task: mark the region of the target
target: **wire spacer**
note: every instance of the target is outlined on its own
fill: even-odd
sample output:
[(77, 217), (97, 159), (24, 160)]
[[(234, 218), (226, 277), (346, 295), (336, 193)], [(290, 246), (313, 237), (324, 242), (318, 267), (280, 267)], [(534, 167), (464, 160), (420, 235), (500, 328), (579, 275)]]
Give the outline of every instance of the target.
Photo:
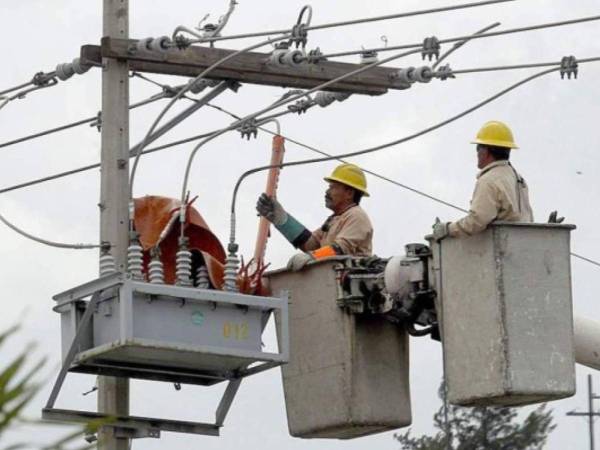
[(426, 58), (430, 61), (435, 57), (436, 60), (439, 59), (440, 47), (439, 39), (435, 36), (431, 36), (424, 39), (423, 43), (423, 47), (421, 53), (422, 59), (425, 60)]
[(249, 119), (243, 122), (238, 128), (238, 130), (241, 134), (242, 139), (245, 137), (248, 141), (252, 136), (256, 138), (258, 132), (257, 123), (256, 119), (252, 118), (254, 119)]
[(576, 57), (571, 55), (572, 56), (566, 56), (562, 58), (561, 62), (560, 71), (561, 79), (564, 79), (565, 74), (569, 80), (573, 74), (575, 80), (577, 79), (578, 71), (578, 63)]

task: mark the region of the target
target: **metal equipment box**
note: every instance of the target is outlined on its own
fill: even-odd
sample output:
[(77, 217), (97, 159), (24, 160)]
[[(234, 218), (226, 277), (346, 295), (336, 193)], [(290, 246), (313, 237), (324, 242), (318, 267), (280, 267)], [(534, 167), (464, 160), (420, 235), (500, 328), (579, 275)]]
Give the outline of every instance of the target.
[(575, 380), (570, 255), (570, 233), (574, 226), (558, 224), (531, 224), (496, 222), (482, 233), (466, 238), (447, 238), (439, 242), (431, 241), (434, 262), (431, 280), (435, 280), (438, 297), (437, 307), (441, 326), (445, 371), (449, 403), (461, 405), (490, 405), (514, 406), (560, 399), (575, 394)]
[[(289, 429), (291, 436), (306, 438), (327, 438), (348, 439), (394, 429), (412, 424), (409, 385), (409, 357), (408, 336), (402, 327), (392, 324), (381, 317), (350, 314), (337, 305), (339, 278), (335, 268), (340, 268), (341, 257), (311, 263), (301, 272), (274, 271), (267, 274), (272, 292), (276, 294), (286, 289), (290, 294), (290, 362), (281, 368)], [(277, 320), (280, 332), (282, 322)]]
[[(104, 287), (104, 291), (94, 308), (89, 326), (77, 342), (78, 348), (69, 371), (209, 385), (232, 378), (236, 372), (258, 362), (280, 364), (286, 362), (286, 353), (262, 353), (261, 344), (262, 331), (272, 311), (287, 309), (287, 297), (276, 298), (252, 296), (213, 290), (153, 284), (132, 281), (125, 275), (114, 275), (109, 283), (101, 278), (85, 286), (54, 296), (57, 303), (55, 310), (61, 314), (61, 330), (64, 361), (74, 340), (78, 326), (88, 304), (79, 297)], [(281, 342), (283, 350), (287, 347), (287, 342)], [(111, 283), (117, 287), (106, 288)]]

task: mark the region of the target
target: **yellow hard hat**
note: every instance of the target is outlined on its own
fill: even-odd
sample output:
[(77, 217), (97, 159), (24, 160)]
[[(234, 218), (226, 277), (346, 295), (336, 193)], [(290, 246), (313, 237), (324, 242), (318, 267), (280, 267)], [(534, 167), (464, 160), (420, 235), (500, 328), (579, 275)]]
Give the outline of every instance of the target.
[(364, 172), (357, 165), (345, 163), (340, 165), (335, 168), (330, 176), (323, 179), (326, 181), (331, 182), (333, 181), (338, 182), (353, 188), (361, 192), (366, 196), (370, 196), (366, 189), (367, 187), (366, 178)]
[(479, 144), (503, 147), (511, 149), (516, 149), (518, 148), (514, 141), (513, 135), (509, 127), (501, 121), (489, 121), (483, 125), (477, 134), (475, 141), (471, 142), (473, 144)]

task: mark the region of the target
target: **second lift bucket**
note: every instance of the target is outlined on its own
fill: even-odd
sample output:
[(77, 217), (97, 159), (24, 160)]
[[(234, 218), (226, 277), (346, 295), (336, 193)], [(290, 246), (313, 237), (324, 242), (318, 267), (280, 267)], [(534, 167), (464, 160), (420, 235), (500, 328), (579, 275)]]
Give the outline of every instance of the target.
[(337, 270), (343, 261), (337, 258), (310, 264), (299, 272), (280, 270), (267, 274), (272, 292), (289, 291), (290, 360), (287, 365), (281, 366), (289, 430), (292, 436), (303, 438), (322, 438), (349, 439), (399, 428), (412, 424), (408, 373), (409, 365), (408, 336), (404, 329), (380, 317), (350, 314), (337, 305), (339, 279)]
[(514, 406), (549, 401), (571, 396), (575, 393), (575, 380), (570, 255), (570, 233), (574, 226), (558, 224), (508, 223), (497, 222), (482, 233), (464, 238), (447, 238), (439, 242), (431, 242), (434, 261), (431, 279), (435, 280), (438, 295), (437, 308), (440, 320), (449, 403), (470, 406)]

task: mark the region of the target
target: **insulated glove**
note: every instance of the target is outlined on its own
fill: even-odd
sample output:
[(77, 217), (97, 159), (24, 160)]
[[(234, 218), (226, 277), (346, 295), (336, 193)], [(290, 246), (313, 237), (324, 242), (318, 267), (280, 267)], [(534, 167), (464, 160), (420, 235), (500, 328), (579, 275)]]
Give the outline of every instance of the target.
[(548, 219), (548, 223), (561, 223), (566, 219), (563, 217), (558, 217), (558, 215), (557, 211), (552, 211), (554, 212), (551, 212)]
[(300, 270), (309, 262), (314, 260), (313, 256), (309, 253), (302, 252), (296, 254), (291, 257), (287, 264), (287, 269), (295, 272)]
[(279, 202), (275, 199), (263, 193), (258, 199), (256, 207), (257, 212), (271, 222), (283, 235), (294, 246), (298, 248), (310, 237), (311, 233), (299, 222), (285, 211)]
[(256, 209), (259, 215), (264, 217), (276, 226), (284, 224), (287, 220), (288, 216), (286, 212), (278, 201), (264, 193), (262, 193), (257, 202)]
[(439, 218), (436, 218), (436, 221), (433, 225), (433, 236), (436, 241), (440, 241), (445, 238), (449, 236), (449, 222), (441, 222)]

